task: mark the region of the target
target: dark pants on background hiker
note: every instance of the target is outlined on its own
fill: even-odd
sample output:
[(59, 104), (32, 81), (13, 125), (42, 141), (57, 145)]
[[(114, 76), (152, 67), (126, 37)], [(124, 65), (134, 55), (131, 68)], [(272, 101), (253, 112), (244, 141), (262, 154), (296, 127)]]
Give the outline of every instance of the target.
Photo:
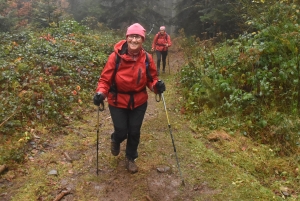
[(159, 75), (160, 69), (160, 64), (162, 58), (163, 68), (163, 73), (165, 72), (166, 62), (166, 56), (167, 58), (168, 51), (157, 51), (156, 49), (157, 63), (157, 71)]
[(133, 160), (137, 158), (138, 154), (137, 149), (139, 144), (140, 138), (140, 131), (144, 117), (147, 107), (147, 102), (132, 110), (131, 109), (119, 108), (109, 105), (109, 108), (114, 126), (114, 132), (111, 136), (111, 139), (117, 143), (121, 143), (126, 139), (127, 139), (126, 148), (126, 157), (129, 159)]

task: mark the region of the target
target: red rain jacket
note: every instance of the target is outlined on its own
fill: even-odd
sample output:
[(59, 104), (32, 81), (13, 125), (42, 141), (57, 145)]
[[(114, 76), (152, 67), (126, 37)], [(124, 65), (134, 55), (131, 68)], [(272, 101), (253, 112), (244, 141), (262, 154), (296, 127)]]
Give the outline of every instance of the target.
[[(168, 49), (172, 44), (170, 37), (166, 32), (163, 34), (162, 35), (159, 31), (155, 36), (153, 40), (152, 47), (154, 49), (158, 51), (167, 51)], [(166, 44), (168, 44), (168, 47), (166, 47)]]
[[(113, 106), (120, 108), (128, 108), (133, 109), (145, 103), (148, 99), (148, 95), (146, 90), (146, 86), (152, 91), (156, 91), (155, 86), (158, 80), (157, 74), (156, 67), (151, 54), (148, 54), (149, 62), (149, 71), (152, 77), (152, 81), (147, 77), (146, 72), (146, 67), (145, 63), (146, 57), (146, 53), (142, 48), (137, 59), (133, 60), (132, 56), (125, 54), (120, 55), (119, 51), (121, 51), (122, 47), (126, 42), (126, 40), (120, 40), (114, 47), (114, 51), (108, 58), (108, 60), (103, 70), (99, 79), (97, 88), (95, 92), (102, 92), (107, 98), (108, 103)], [(115, 76), (115, 81), (117, 88), (117, 94), (115, 97), (113, 92), (110, 92), (110, 88), (112, 84), (114, 71), (116, 67), (116, 53), (120, 56), (119, 68)]]

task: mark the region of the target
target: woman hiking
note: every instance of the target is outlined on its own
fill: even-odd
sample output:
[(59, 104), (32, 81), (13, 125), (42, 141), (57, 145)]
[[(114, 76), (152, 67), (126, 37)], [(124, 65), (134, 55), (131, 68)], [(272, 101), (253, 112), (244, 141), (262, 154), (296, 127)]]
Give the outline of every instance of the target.
[(127, 139), (126, 143), (125, 160), (126, 167), (130, 173), (135, 173), (139, 170), (134, 160), (138, 157), (138, 151), (137, 151), (140, 140), (141, 128), (147, 106), (148, 95), (145, 87), (147, 87), (156, 94), (163, 93), (165, 90), (165, 85), (162, 81), (158, 81), (156, 66), (151, 55), (146, 52), (143, 48), (142, 45), (145, 40), (145, 30), (140, 24), (136, 23), (127, 28), (126, 36), (126, 40), (122, 40), (115, 44), (113, 53), (111, 53), (99, 79), (94, 98), (94, 104), (98, 106), (103, 103), (104, 99), (107, 98), (108, 104), (114, 128), (114, 131), (111, 135), (111, 153), (115, 156), (119, 155), (120, 151), (120, 143)]
[(169, 48), (172, 44), (170, 36), (166, 33), (165, 28), (165, 26), (161, 26), (160, 29), (160, 30), (155, 36), (152, 43), (152, 49), (150, 50), (154, 51), (155, 50), (157, 58), (157, 66), (158, 76), (160, 72), (160, 65), (162, 59), (163, 67), (162, 72), (165, 73), (166, 61), (167, 56), (168, 52), (168, 46)]

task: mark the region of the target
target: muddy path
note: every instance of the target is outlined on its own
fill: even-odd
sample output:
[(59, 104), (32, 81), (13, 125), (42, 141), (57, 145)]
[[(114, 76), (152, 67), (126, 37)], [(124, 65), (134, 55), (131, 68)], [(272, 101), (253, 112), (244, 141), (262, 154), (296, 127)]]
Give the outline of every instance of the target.
[[(114, 131), (110, 115), (105, 102), (105, 110), (99, 113), (99, 123), (98, 119), (98, 110), (90, 101), (87, 108), (73, 108), (81, 111), (81, 115), (68, 118), (69, 124), (57, 130), (51, 130), (49, 126), (45, 125), (31, 130), (31, 138), (26, 149), (26, 159), (24, 163), (9, 167), (0, 176), (0, 201), (7, 201), (107, 201), (221, 201), (228, 200), (232, 201), (251, 200), (282, 200), (279, 191), (270, 190), (261, 178), (256, 178), (248, 167), (263, 168), (267, 162), (259, 155), (258, 149), (269, 150), (266, 146), (261, 146), (238, 134), (229, 136), (226, 132), (210, 130), (211, 134), (209, 140), (207, 131), (195, 129), (191, 122), (185, 117), (184, 112), (179, 103), (182, 99), (177, 91), (178, 83), (176, 74), (184, 63), (183, 54), (176, 46), (176, 39), (173, 46), (169, 53), (168, 64), (165, 74), (161, 74), (160, 78), (166, 83), (167, 90), (164, 94), (167, 110), (165, 112), (163, 102), (156, 102), (154, 94), (150, 92), (147, 110), (141, 132), (141, 138), (138, 150), (139, 156), (136, 161), (139, 171), (135, 174), (130, 174), (125, 167), (125, 141), (121, 145), (121, 153), (116, 157), (110, 153), (110, 135)], [(97, 132), (99, 128), (98, 155), (97, 152)], [(181, 175), (177, 165), (176, 154), (180, 165)], [(168, 114), (171, 130), (168, 125), (167, 114)], [(174, 140), (176, 153), (172, 142), (171, 136)], [(239, 158), (240, 163), (235, 158)]]
[[(140, 170), (135, 174), (129, 174), (125, 167), (125, 143), (122, 143), (120, 156), (115, 157), (110, 154), (110, 135), (113, 130), (109, 112), (105, 104), (106, 109), (99, 113), (99, 152), (97, 157), (96, 140), (98, 120), (97, 108), (92, 106), (84, 110), (79, 120), (72, 121), (69, 125), (54, 133), (49, 132), (46, 127), (33, 130), (34, 137), (28, 144), (26, 161), (23, 165), (9, 169), (1, 178), (0, 183), (1, 188), (0, 195), (0, 200), (6, 201), (11, 200), (59, 200), (63, 201), (84, 200), (126, 201), (133, 200), (155, 200), (159, 201), (192, 200), (195, 193), (201, 193), (195, 190), (185, 180), (185, 187), (183, 183), (184, 178), (187, 173), (186, 167), (181, 167), (183, 175), (180, 174), (176, 161), (174, 149), (170, 136), (170, 130), (175, 138), (177, 132), (169, 129), (165, 111), (162, 102), (156, 102), (154, 94), (150, 93), (147, 112), (144, 121), (139, 149), (139, 157), (136, 162)], [(181, 52), (177, 50), (171, 50), (169, 54), (167, 70), (161, 77), (167, 85), (167, 89), (171, 90), (176, 85), (174, 76), (184, 61)], [(173, 114), (173, 109), (167, 109), (171, 120), (179, 114)], [(181, 161), (182, 159), (181, 149), (177, 149), (176, 153)], [(173, 98), (171, 93), (166, 96), (166, 101)], [(98, 156), (98, 176), (96, 166)], [(175, 140), (175, 146), (181, 143)]]

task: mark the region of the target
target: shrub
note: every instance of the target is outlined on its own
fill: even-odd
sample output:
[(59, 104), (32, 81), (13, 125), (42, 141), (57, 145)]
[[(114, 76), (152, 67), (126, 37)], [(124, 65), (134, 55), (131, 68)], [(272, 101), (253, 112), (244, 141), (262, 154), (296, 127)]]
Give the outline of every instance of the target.
[(46, 29), (41, 32), (36, 32), (28, 30), (15, 34), (5, 33), (1, 33), (0, 38), (1, 47), (0, 52), (2, 62), (0, 64), (0, 124), (0, 132), (9, 139), (18, 135), (19, 131), (25, 132), (40, 125), (40, 124), (55, 128), (67, 125), (70, 118), (80, 116), (81, 108), (92, 103), (91, 98), (95, 89), (99, 76), (108, 56), (113, 51), (113, 46), (119, 38), (108, 31), (104, 32), (90, 32), (89, 29), (73, 21), (62, 21), (59, 28), (53, 27)]
[[(183, 94), (186, 101), (185, 105), (186, 109), (194, 113), (198, 113), (207, 110), (212, 118), (221, 117), (239, 117), (238, 129), (244, 134), (276, 146), (281, 145), (281, 150), (286, 153), (298, 147), (300, 138), (296, 131), (299, 126), (300, 100), (300, 87), (299, 82), (300, 78), (299, 47), (299, 11), (299, 5), (277, 2), (269, 8), (269, 11), (259, 18), (249, 21), (257, 31), (252, 33), (246, 33), (235, 39), (227, 40), (223, 43), (214, 46), (212, 41), (202, 41), (193, 37), (183, 40), (182, 45), (188, 58), (188, 64), (182, 68), (180, 75), (180, 81), (183, 87)], [(287, 117), (287, 119), (278, 118), (281, 116)], [(215, 110), (210, 114), (209, 110)], [(232, 126), (221, 124), (220, 126)]]

